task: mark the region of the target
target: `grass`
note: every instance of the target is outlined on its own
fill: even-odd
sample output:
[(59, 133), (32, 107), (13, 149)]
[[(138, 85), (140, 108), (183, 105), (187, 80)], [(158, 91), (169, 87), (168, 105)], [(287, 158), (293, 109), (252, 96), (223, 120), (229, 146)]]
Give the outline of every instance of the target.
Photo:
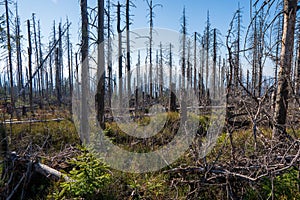
[[(113, 169), (109, 169), (110, 181), (101, 186), (101, 194), (95, 192), (95, 196), (90, 198), (99, 199), (192, 199), (196, 197), (199, 199), (226, 199), (226, 186), (220, 183), (215, 185), (201, 184), (196, 181), (201, 181), (204, 175), (195, 173), (163, 173), (166, 169), (191, 166), (197, 166), (201, 160), (197, 154), (198, 149), (198, 145), (205, 136), (209, 121), (209, 116), (193, 116), (193, 119), (199, 121), (199, 126), (197, 139), (188, 151), (174, 163), (157, 172), (138, 174), (121, 172)], [(49, 117), (61, 117), (65, 119), (59, 122), (53, 122), (26, 124), (18, 124), (12, 125), (12, 130), (10, 142), (10, 149), (20, 153), (27, 151), (31, 153), (39, 152), (48, 158), (62, 151), (66, 145), (71, 145), (75, 146), (80, 144), (79, 136), (68, 112), (55, 112), (45, 116)], [(168, 113), (166, 122), (163, 129), (151, 138), (145, 139), (139, 139), (127, 134), (115, 123), (106, 123), (107, 127), (105, 131), (106, 136), (115, 144), (127, 150), (135, 152), (148, 152), (156, 149), (172, 140), (180, 124), (178, 113)], [(261, 153), (259, 149), (263, 148), (262, 138), (271, 138), (271, 129), (264, 128), (259, 131), (257, 142), (257, 150), (254, 149), (254, 141), (251, 129), (237, 131), (233, 133), (233, 142), (237, 152), (245, 157)], [(263, 200), (270, 197), (271, 185), (270, 177), (267, 177), (256, 182), (246, 182), (240, 183), (237, 179), (233, 179), (231, 184), (232, 190), (241, 195), (245, 199), (256, 199), (260, 196)], [(275, 192), (276, 199), (298, 199), (300, 194), (297, 189), (299, 182), (297, 178), (298, 169), (291, 169), (285, 173), (274, 178)], [(223, 152), (218, 162), (225, 163), (231, 162), (232, 158), (231, 151), (231, 147), (227, 133), (221, 133), (218, 138), (215, 146), (206, 158), (208, 163), (213, 162), (220, 152)], [(45, 191), (44, 197), (48, 196), (51, 200), (51, 194), (60, 192), (57, 185), (62, 183), (52, 183), (52, 186), (45, 188), (35, 188), (36, 191)], [(139, 124), (149, 124), (150, 117), (137, 119)], [(73, 160), (72, 166), (80, 164), (77, 158), (68, 158)], [(45, 112), (40, 110), (36, 116), (44, 117)], [(129, 128), (134, 125), (133, 121), (132, 124), (126, 124)], [(287, 130), (292, 136), (293, 130)], [(300, 130), (295, 130), (298, 135), (300, 135)], [(90, 166), (85, 166), (84, 169), (90, 169)], [(80, 171), (80, 167), (73, 170)], [(90, 162), (99, 164), (98, 160), (94, 162)], [(50, 161), (44, 160), (45, 164)], [(71, 170), (64, 173), (71, 173)]]

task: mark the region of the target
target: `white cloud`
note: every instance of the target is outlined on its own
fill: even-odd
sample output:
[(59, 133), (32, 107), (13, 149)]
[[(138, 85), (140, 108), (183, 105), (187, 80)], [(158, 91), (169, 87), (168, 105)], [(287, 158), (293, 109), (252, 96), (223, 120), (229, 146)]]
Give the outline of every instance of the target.
[(58, 0), (53, 0), (51, 1), (55, 4), (57, 4)]

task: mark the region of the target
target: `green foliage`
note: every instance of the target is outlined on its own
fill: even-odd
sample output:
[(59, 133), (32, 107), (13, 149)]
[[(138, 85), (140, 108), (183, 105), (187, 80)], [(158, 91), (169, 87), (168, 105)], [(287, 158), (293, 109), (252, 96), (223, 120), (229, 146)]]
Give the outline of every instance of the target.
[(36, 123), (28, 124), (30, 123), (22, 124), (14, 124), (12, 127), (12, 138), (10, 146), (10, 149), (17, 152), (21, 152), (28, 147), (29, 143), (33, 146), (43, 147), (43, 149), (38, 149), (44, 151), (48, 153), (59, 151), (67, 144), (79, 144), (79, 137), (77, 133), (76, 129), (74, 125), (71, 121), (67, 120), (63, 120), (61, 121), (53, 121), (45, 123)]
[(98, 158), (96, 154), (85, 149), (84, 148), (82, 154), (71, 160), (69, 162), (74, 168), (66, 175), (71, 180), (67, 181), (60, 182), (58, 187), (58, 191), (54, 193), (54, 198), (57, 199), (80, 198), (91, 199), (96, 199), (101, 198), (101, 190), (103, 190), (111, 180), (111, 175), (107, 166)]
[[(297, 176), (299, 170), (291, 169), (285, 173), (279, 176), (275, 177), (273, 182), (274, 186), (274, 193), (275, 199), (300, 199), (300, 193), (297, 188), (300, 183), (300, 181)], [(270, 178), (266, 178), (263, 182), (262, 186), (264, 193), (265, 196), (267, 197), (271, 196), (272, 187)]]

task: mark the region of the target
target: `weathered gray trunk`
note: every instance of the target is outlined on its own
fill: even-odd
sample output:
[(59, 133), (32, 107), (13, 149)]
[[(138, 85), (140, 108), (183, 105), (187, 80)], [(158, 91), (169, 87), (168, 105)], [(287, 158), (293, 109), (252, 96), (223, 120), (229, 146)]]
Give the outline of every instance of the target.
[(293, 52), (294, 40), (295, 24), (297, 4), (297, 0), (284, 0), (284, 12), (283, 14), (284, 18), (282, 38), (282, 43), (280, 59), (280, 66), (278, 78), (278, 82), (276, 102), (275, 109), (274, 117), (273, 136), (277, 136), (286, 133), (286, 123), (288, 107), (289, 85)]
[(29, 99), (30, 107), (30, 111), (33, 112), (33, 94), (32, 77), (32, 50), (31, 39), (30, 22), (31, 21), (27, 20), (28, 36), (28, 45), (29, 43), (28, 52), (28, 64), (29, 78), (28, 76), (29, 80)]
[(13, 82), (14, 84), (13, 77), (12, 59), (12, 54), (10, 38), (10, 28), (9, 17), (8, 2), (9, 1), (5, 0), (6, 19), (7, 37), (7, 41), (8, 59), (9, 68), (10, 82), (10, 87), (11, 105), (12, 108), (11, 113), (11, 117), (13, 117), (14, 107), (15, 107), (14, 96), (14, 87)]
[(97, 85), (96, 103), (97, 111), (97, 119), (102, 129), (105, 129), (105, 117), (104, 119), (105, 109), (104, 111), (105, 106), (104, 102), (105, 98), (105, 69), (104, 40), (104, 0), (98, 0), (98, 61), (97, 78), (99, 81)]
[(83, 143), (88, 144), (89, 142), (89, 138), (88, 107), (89, 83), (88, 75), (89, 75), (88, 54), (88, 21), (87, 4), (87, 0), (81, 0), (81, 5), (80, 3), (81, 9), (82, 26), (81, 28), (82, 34), (81, 55), (81, 62), (82, 66), (81, 79), (82, 83), (81, 84), (81, 138), (83, 142)]

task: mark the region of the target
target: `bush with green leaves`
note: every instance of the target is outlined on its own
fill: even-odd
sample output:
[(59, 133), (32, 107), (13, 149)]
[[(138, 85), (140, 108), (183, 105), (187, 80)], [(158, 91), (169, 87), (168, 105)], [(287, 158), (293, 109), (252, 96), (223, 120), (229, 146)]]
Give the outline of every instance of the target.
[(71, 159), (69, 162), (73, 167), (71, 171), (64, 175), (68, 176), (69, 180), (67, 181), (60, 182), (58, 187), (58, 191), (53, 194), (50, 198), (61, 199), (70, 199), (68, 198), (77, 199), (75, 198), (82, 199), (80, 198), (89, 199), (102, 199), (101, 193), (104, 189), (109, 183), (111, 179), (111, 174), (107, 165), (103, 164), (102, 160), (98, 157), (96, 153), (86, 150), (88, 149), (83, 149), (81, 154), (75, 158)]

